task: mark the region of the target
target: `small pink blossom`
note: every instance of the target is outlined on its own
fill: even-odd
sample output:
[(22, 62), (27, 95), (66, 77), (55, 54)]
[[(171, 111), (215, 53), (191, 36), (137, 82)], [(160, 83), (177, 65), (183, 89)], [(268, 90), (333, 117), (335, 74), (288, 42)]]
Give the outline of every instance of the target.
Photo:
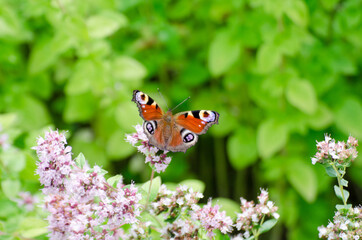
[(136, 133), (130, 134), (126, 134), (126, 136), (125, 140), (131, 144), (132, 146), (136, 146), (138, 151), (146, 156), (145, 161), (145, 163), (150, 163), (150, 165), (154, 168), (157, 173), (164, 172), (166, 168), (167, 168), (171, 161), (171, 157), (167, 157), (167, 155), (168, 151), (164, 151), (161, 154), (157, 155), (159, 149), (149, 144), (149, 141), (143, 130), (142, 126), (136, 124), (135, 129), (136, 129)]
[(10, 148), (10, 144), (8, 140), (9, 139), (9, 135), (5, 133), (4, 134), (0, 134), (0, 148), (4, 149), (5, 150), (9, 149)]
[(345, 209), (336, 212), (333, 218), (333, 222), (329, 222), (327, 227), (322, 226), (318, 227), (319, 234), (319, 238), (326, 239), (362, 239), (362, 207), (360, 206), (353, 208)]
[(256, 227), (260, 225), (262, 220), (266, 217), (277, 219), (279, 218), (279, 214), (275, 213), (278, 209), (272, 201), (269, 201), (269, 193), (265, 190), (261, 189), (261, 193), (258, 197), (259, 202), (260, 203), (256, 204), (252, 201), (248, 201), (241, 197), (241, 213), (237, 214), (236, 226), (237, 230), (242, 230), (247, 232)]
[(19, 192), (19, 198), (18, 198), (13, 201), (17, 202), (18, 206), (23, 207), (28, 211), (30, 211), (34, 210), (35, 206), (37, 205), (39, 201), (38, 197), (34, 196), (29, 192)]
[(232, 227), (233, 223), (232, 219), (228, 216), (226, 216), (226, 212), (224, 211), (219, 211), (220, 207), (219, 205), (212, 206), (211, 201), (207, 201), (209, 202), (204, 206), (198, 210), (192, 213), (192, 218), (196, 220), (200, 221), (204, 229), (206, 229), (208, 238), (209, 237), (211, 238), (216, 234), (212, 231), (218, 229), (224, 234), (225, 234), (232, 231)]
[(358, 145), (358, 141), (351, 136), (348, 138), (347, 143), (339, 141), (336, 144), (335, 139), (332, 139), (329, 135), (325, 135), (325, 140), (320, 142), (317, 141), (317, 152), (314, 157), (311, 158), (312, 164), (320, 163), (322, 164), (330, 162), (332, 163), (336, 162), (339, 164), (343, 164), (347, 165), (355, 159), (359, 155), (356, 148)]
[(44, 139), (40, 137), (37, 142), (39, 146), (33, 147), (37, 152), (38, 157), (40, 161), (36, 163), (38, 167), (36, 171), (40, 178), (40, 183), (44, 185), (43, 192), (45, 194), (55, 192), (64, 191), (64, 181), (68, 178), (71, 171), (71, 168), (75, 166), (75, 165), (72, 159), (71, 147), (65, 147), (66, 141), (65, 136), (57, 131), (51, 131), (46, 133)]

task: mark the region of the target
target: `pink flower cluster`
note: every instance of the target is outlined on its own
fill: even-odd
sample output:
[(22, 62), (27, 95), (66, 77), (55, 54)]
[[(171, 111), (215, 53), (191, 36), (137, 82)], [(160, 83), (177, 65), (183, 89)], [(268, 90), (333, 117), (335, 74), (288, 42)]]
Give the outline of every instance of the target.
[(40, 161), (37, 161), (37, 168), (36, 172), (40, 178), (40, 182), (44, 187), (42, 190), (44, 194), (57, 193), (60, 191), (64, 191), (64, 183), (67, 178), (69, 178), (72, 167), (75, 167), (75, 164), (72, 159), (71, 146), (65, 147), (66, 139), (64, 134), (59, 134), (58, 131), (50, 131), (45, 134), (45, 138), (39, 137), (37, 141), (37, 146), (32, 148), (37, 151), (38, 157)]
[(277, 219), (279, 218), (279, 214), (275, 212), (278, 210), (273, 201), (269, 201), (269, 193), (265, 190), (261, 189), (261, 193), (258, 197), (259, 203), (255, 204), (252, 200), (248, 202), (245, 198), (241, 198), (241, 213), (237, 214), (236, 226), (237, 230), (243, 230), (244, 232), (243, 236), (246, 238), (250, 237), (250, 231), (255, 227), (260, 226), (266, 217)]
[(327, 135), (325, 135), (325, 140), (320, 142), (317, 141), (317, 152), (311, 160), (313, 165), (317, 163), (323, 164), (329, 162), (336, 162), (340, 164), (347, 165), (357, 157), (358, 153), (356, 148), (358, 145), (358, 141), (350, 135), (348, 139), (347, 143), (339, 141), (336, 143), (334, 139)]
[(36, 205), (39, 201), (37, 197), (32, 195), (30, 192), (19, 192), (19, 198), (13, 200), (18, 204), (19, 207), (23, 207), (27, 210), (25, 211), (30, 211), (34, 210), (34, 209)]
[(162, 230), (162, 237), (165, 239), (197, 239), (200, 229), (204, 229), (210, 238), (214, 236), (213, 230), (219, 229), (223, 233), (231, 232), (233, 223), (230, 217), (226, 216), (225, 211), (220, 212), (220, 206), (216, 205), (212, 206), (210, 201), (204, 206), (202, 208), (197, 205), (198, 200), (204, 196), (201, 193), (193, 191), (192, 189), (182, 185), (176, 188), (176, 191), (171, 191), (167, 189), (165, 185), (161, 185), (158, 196), (153, 204), (152, 202), (153, 212), (157, 215), (163, 214), (164, 219), (173, 219), (172, 223), (168, 223)]
[(126, 186), (120, 181), (113, 187), (109, 185), (104, 177), (105, 171), (97, 166), (90, 168), (86, 163), (81, 166), (77, 166), (71, 157), (71, 148), (65, 146), (66, 142), (65, 136), (57, 131), (51, 131), (45, 134), (45, 138), (39, 138), (37, 147), (34, 147), (37, 151), (39, 159), (37, 173), (40, 177), (41, 184), (44, 185), (43, 192), (46, 196), (44, 200), (44, 207), (50, 213), (47, 219), (49, 221), (50, 239), (118, 239), (121, 233), (120, 227), (125, 224), (130, 224), (138, 222), (137, 218), (140, 214), (140, 203), (141, 195), (133, 184)]
[(141, 125), (136, 125), (135, 128), (136, 129), (136, 133), (126, 135), (126, 141), (132, 144), (132, 146), (137, 146), (138, 151), (145, 155), (146, 156), (145, 163), (150, 163), (151, 165), (155, 170), (155, 171), (159, 173), (165, 171), (171, 161), (171, 157), (167, 157), (167, 155), (166, 155), (168, 151), (164, 151), (163, 154), (157, 155), (157, 153), (159, 149), (153, 146), (149, 145), (149, 141)]
[(225, 234), (232, 231), (233, 222), (231, 218), (227, 216), (225, 211), (220, 212), (220, 206), (216, 204), (216, 205), (212, 206), (211, 201), (207, 201), (209, 202), (201, 208), (197, 209), (192, 209), (195, 211), (191, 213), (192, 219), (200, 221), (201, 225), (207, 232), (207, 237), (211, 238), (215, 235), (213, 231), (213, 230), (218, 229), (224, 234)]
[(180, 185), (180, 186), (176, 188), (176, 191), (172, 191), (167, 189), (166, 185), (162, 184), (160, 188), (156, 200), (152, 204), (153, 210), (155, 213), (157, 215), (163, 212), (168, 212), (171, 217), (176, 217), (179, 212), (179, 209), (189, 210), (197, 207), (197, 203), (199, 199), (203, 198), (203, 194), (198, 192), (193, 191), (193, 189), (188, 187), (184, 185)]
[(319, 234), (319, 238), (331, 240), (333, 239), (352, 240), (357, 240), (362, 239), (362, 207), (360, 206), (354, 208), (344, 209), (337, 211), (333, 219), (333, 222), (328, 223), (327, 227), (322, 226), (318, 227)]

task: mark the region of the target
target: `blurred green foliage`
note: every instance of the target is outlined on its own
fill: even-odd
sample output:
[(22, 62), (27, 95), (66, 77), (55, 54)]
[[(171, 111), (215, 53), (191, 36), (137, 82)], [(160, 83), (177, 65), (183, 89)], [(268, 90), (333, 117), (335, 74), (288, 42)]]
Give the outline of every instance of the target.
[[(361, 81), (362, 49), (362, 0), (327, 1), (277, 0), (273, 1), (253, 0), (193, 0), (94, 0), (85, 2), (77, 0), (0, 0), (0, 113), (14, 113), (13, 124), (17, 129), (11, 139), (15, 145), (28, 153), (10, 160), (14, 172), (34, 172), (35, 164), (28, 150), (35, 145), (35, 137), (47, 126), (68, 130), (75, 154), (82, 151), (91, 163), (106, 167), (113, 174), (121, 172), (128, 180), (145, 181), (149, 176), (149, 169), (131, 146), (123, 140), (125, 133), (134, 131), (132, 125), (141, 122), (136, 105), (130, 101), (133, 89), (140, 89), (155, 98), (161, 106), (166, 106), (155, 90), (160, 88), (171, 107), (189, 96), (193, 97), (178, 110), (211, 109), (220, 112), (219, 126), (213, 126), (207, 135), (200, 138), (199, 143), (186, 154), (176, 153), (170, 166), (162, 176), (163, 180), (176, 181), (196, 176), (206, 183), (206, 194), (237, 199), (241, 196), (251, 199), (256, 196), (259, 187), (267, 187), (280, 208), (284, 231), (280, 223), (268, 239), (311, 239), (317, 236), (316, 227), (326, 223), (333, 215), (331, 183), (322, 168), (312, 166), (309, 159), (315, 153), (315, 140), (321, 140), (325, 132), (332, 133), (336, 139), (344, 139), (350, 134), (362, 141), (362, 85)], [(362, 163), (359, 159), (351, 169), (352, 200), (361, 203)], [(23, 178), (21, 188), (28, 188), (27, 179), (34, 180), (34, 176), (27, 174), (12, 175), (12, 179)]]

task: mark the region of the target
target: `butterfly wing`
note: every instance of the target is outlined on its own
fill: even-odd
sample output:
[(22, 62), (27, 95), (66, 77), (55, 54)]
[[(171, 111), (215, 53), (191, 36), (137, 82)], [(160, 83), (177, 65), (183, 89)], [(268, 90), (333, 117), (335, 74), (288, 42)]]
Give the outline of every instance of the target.
[(173, 132), (169, 142), (167, 146), (167, 150), (174, 152), (186, 152), (186, 150), (196, 144), (196, 143), (198, 139), (198, 135), (180, 126), (176, 126)]
[(154, 100), (146, 94), (138, 90), (134, 90), (133, 92), (133, 96), (132, 101), (136, 103), (137, 104), (140, 116), (146, 121), (157, 120), (161, 119), (163, 115), (164, 114), (162, 110)]
[(196, 144), (198, 139), (198, 135), (206, 133), (206, 132), (211, 125), (218, 123), (219, 114), (216, 112), (208, 110), (198, 110), (196, 111), (191, 111), (181, 112), (173, 116), (175, 123), (170, 140), (167, 145), (167, 150), (175, 152), (186, 152), (186, 150)]
[(194, 110), (196, 111), (191, 111), (181, 112), (175, 115), (175, 120), (178, 125), (190, 131), (199, 135), (207, 132), (208, 128), (214, 124), (218, 124), (219, 114), (217, 112), (209, 110)]
[(149, 140), (149, 143), (161, 149), (165, 149), (165, 141), (162, 129), (163, 122), (162, 118), (164, 114), (162, 110), (154, 100), (146, 94), (138, 90), (133, 90), (133, 96), (132, 101), (137, 104), (140, 116), (145, 120), (143, 124), (144, 133), (145, 133)]

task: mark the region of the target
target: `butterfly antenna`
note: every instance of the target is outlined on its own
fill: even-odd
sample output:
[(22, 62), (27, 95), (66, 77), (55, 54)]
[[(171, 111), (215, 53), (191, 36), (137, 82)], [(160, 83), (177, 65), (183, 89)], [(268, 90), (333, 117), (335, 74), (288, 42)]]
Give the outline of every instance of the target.
[(159, 93), (166, 105), (167, 109), (169, 109), (168, 105), (165, 99), (160, 91), (160, 90), (158, 87), (157, 89)]
[(178, 107), (189, 99), (190, 99), (190, 95), (189, 97), (185, 99), (175, 107), (170, 111), (172, 112), (174, 110)]

